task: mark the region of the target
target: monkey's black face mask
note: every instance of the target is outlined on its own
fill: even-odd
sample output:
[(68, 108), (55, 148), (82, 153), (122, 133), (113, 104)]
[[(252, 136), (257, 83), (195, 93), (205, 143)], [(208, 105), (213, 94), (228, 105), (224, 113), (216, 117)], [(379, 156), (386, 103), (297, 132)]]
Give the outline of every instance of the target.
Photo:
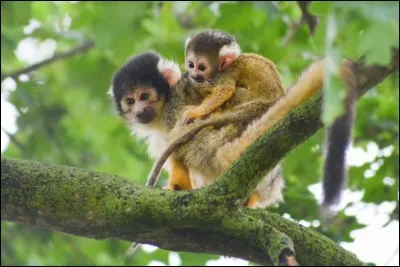
[(153, 108), (151, 107), (145, 107), (144, 109), (139, 112), (135, 112), (134, 114), (137, 121), (138, 122), (142, 124), (147, 124), (153, 121), (156, 115), (156, 114)]

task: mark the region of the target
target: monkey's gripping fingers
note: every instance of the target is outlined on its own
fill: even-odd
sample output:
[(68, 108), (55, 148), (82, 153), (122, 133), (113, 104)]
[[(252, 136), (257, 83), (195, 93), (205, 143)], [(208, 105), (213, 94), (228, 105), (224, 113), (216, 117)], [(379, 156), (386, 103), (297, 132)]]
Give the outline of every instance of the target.
[(193, 106), (191, 105), (185, 107), (185, 111), (183, 113), (181, 117), (178, 121), (177, 124), (178, 126), (182, 126), (189, 123), (196, 118), (200, 117), (196, 111), (197, 106)]
[(183, 115), (179, 123), (183, 125), (189, 122), (194, 119), (203, 117), (219, 109), (226, 101), (230, 99), (236, 90), (234, 86), (229, 84), (220, 85), (215, 87), (213, 91), (209, 97), (205, 98), (201, 105), (197, 106), (198, 107), (193, 108), (193, 106), (188, 106)]

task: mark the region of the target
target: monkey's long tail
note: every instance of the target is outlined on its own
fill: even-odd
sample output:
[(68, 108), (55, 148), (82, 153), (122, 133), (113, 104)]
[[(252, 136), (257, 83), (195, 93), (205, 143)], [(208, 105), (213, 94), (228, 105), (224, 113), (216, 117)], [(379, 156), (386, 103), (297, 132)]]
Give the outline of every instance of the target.
[(325, 150), (326, 149), (324, 170), (323, 189), (324, 195), (322, 212), (327, 213), (330, 207), (340, 199), (341, 195), (342, 189), (347, 179), (346, 168), (346, 151), (350, 143), (352, 135), (352, 130), (356, 112), (355, 105), (358, 96), (355, 87), (351, 86), (348, 91), (348, 95), (345, 100), (345, 112), (342, 116), (337, 118), (327, 131), (326, 144)]

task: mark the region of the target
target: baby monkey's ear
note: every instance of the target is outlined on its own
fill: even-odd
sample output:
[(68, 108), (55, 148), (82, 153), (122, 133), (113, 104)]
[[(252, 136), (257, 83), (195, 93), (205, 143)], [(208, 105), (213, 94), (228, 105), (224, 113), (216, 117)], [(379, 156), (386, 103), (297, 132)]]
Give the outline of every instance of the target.
[(235, 59), (240, 55), (241, 51), (241, 50), (237, 42), (234, 42), (228, 45), (224, 45), (220, 50), (219, 53), (220, 65), (220, 69), (223, 70), (230, 66)]
[(178, 64), (172, 60), (165, 59), (161, 57), (157, 66), (158, 69), (170, 87), (172, 87), (180, 80), (181, 76), (181, 72)]
[(185, 41), (184, 49), (186, 53), (187, 47), (189, 43), (192, 39), (190, 36), (188, 36)]

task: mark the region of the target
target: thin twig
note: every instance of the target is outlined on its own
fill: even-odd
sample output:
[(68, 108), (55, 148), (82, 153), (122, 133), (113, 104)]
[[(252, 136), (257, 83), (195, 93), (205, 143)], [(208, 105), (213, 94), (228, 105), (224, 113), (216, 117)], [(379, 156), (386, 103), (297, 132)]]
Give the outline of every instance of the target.
[(295, 23), (293, 23), (290, 25), (288, 33), (282, 42), (282, 43), (281, 47), (283, 48), (287, 46), (291, 41), (297, 32), (300, 27), (304, 22), (304, 21), (302, 18), (299, 22)]
[(1, 74), (1, 80), (3, 80), (6, 78), (10, 77), (15, 79), (16, 78), (20, 75), (26, 73), (28, 73), (39, 68), (43, 66), (51, 63), (60, 59), (71, 57), (79, 53), (82, 53), (87, 51), (94, 46), (94, 42), (92, 41), (88, 41), (83, 44), (74, 48), (69, 51), (55, 54), (50, 58), (34, 64), (25, 68), (18, 70), (8, 74)]
[(310, 3), (311, 5), (311, 1), (297, 1), (298, 4), (302, 12), (302, 21), (304, 22), (308, 25), (310, 32), (311, 35), (313, 35), (315, 31), (315, 29), (318, 23), (318, 18), (310, 13), (308, 10), (308, 7)]
[(309, 12), (307, 8), (311, 2), (312, 1), (297, 1), (298, 4), (302, 12), (302, 15), (299, 21), (290, 25), (288, 33), (284, 39), (282, 43), (281, 47), (286, 47), (291, 41), (300, 28), (303, 24), (307, 24), (310, 30), (310, 34), (313, 35), (315, 31), (315, 29), (318, 23), (318, 18), (310, 13)]

